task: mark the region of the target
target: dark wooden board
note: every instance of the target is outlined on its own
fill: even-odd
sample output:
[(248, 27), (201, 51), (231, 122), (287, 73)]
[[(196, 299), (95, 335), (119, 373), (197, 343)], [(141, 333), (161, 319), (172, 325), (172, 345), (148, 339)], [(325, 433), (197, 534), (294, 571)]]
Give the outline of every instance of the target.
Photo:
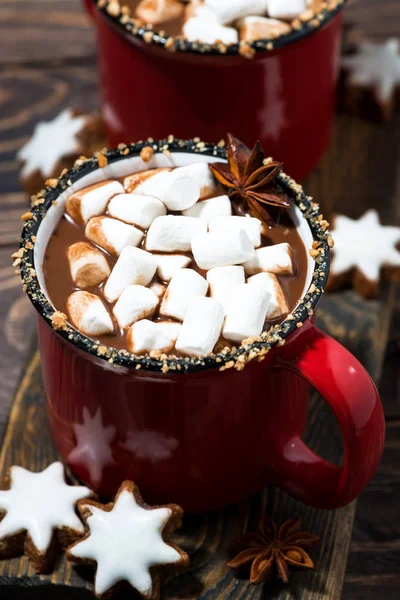
[[(315, 510), (295, 501), (279, 490), (271, 487), (251, 499), (212, 514), (184, 518), (184, 528), (176, 536), (176, 541), (190, 553), (192, 563), (187, 571), (168, 581), (163, 589), (162, 599), (194, 598), (205, 600), (212, 598), (259, 600), (267, 595), (282, 600), (298, 598), (317, 599), (338, 599), (340, 595), (355, 508), (355, 503), (336, 511)], [(244, 579), (239, 579), (225, 565), (231, 555), (235, 537), (243, 532), (256, 530), (261, 514), (268, 514), (279, 522), (298, 514), (302, 516), (305, 528), (318, 534), (322, 540), (312, 554), (318, 567), (315, 572), (293, 574), (288, 587), (274, 582), (265, 587), (253, 587)], [(42, 387), (39, 352), (35, 350), (28, 364), (16, 394), (0, 456), (0, 477), (14, 463), (33, 470), (40, 470), (58, 457), (49, 433), (45, 404), (45, 395)], [(370, 304), (367, 321), (364, 314), (366, 303), (355, 298), (351, 292), (325, 298), (321, 310), (321, 321), (328, 323), (345, 322), (350, 319), (352, 330), (357, 334), (348, 338), (353, 340), (353, 349), (367, 364), (372, 355), (376, 361), (382, 355), (387, 335), (392, 294), (385, 298), (386, 318), (381, 319), (380, 310), (382, 303), (375, 302), (373, 311)], [(74, 596), (84, 598), (87, 590), (91, 588), (90, 580), (84, 578), (62, 556), (52, 576), (35, 576), (25, 558), (0, 562), (0, 583), (4, 596), (12, 598), (17, 584), (19, 597), (25, 597), (22, 591), (26, 586), (29, 597), (35, 597), (32, 586), (51, 586), (54, 594), (59, 593), (58, 586), (71, 588)], [(309, 413), (307, 441), (314, 450), (333, 462), (340, 464), (342, 455), (342, 447), (337, 426), (332, 415), (317, 394), (313, 394)], [(43, 589), (37, 588), (37, 597), (43, 598)]]

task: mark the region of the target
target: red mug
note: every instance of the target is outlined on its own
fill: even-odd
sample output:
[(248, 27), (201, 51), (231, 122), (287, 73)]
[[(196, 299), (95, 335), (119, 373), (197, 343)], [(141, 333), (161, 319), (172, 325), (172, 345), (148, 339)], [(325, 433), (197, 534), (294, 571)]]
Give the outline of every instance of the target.
[[(63, 212), (66, 198), (73, 192), (93, 183), (148, 168), (139, 155), (143, 143), (109, 152), (107, 167), (99, 168), (94, 158), (62, 177), (57, 188), (47, 188), (43, 204), (33, 210), (33, 218), (24, 225), (22, 247), (29, 243), (22, 257), (21, 270), (26, 290), (36, 308), (42, 368), (52, 435), (62, 458), (78, 477), (103, 496), (111, 497), (125, 478), (134, 480), (149, 503), (178, 502), (189, 512), (200, 512), (218, 508), (247, 496), (267, 484), (275, 484), (303, 502), (319, 508), (335, 508), (352, 501), (370, 480), (380, 461), (384, 440), (384, 418), (378, 393), (370, 377), (357, 359), (337, 342), (315, 327), (310, 317), (322, 293), (329, 272), (329, 249), (326, 232), (320, 226), (318, 208), (285, 176), (280, 176), (280, 183), (292, 200), (292, 218), (306, 246), (310, 248), (314, 240), (319, 240), (320, 258), (316, 261), (309, 257), (307, 283), (302, 300), (288, 318), (261, 339), (233, 351), (204, 359), (157, 360), (101, 347), (55, 316), (55, 310), (46, 297), (42, 263), (48, 240)], [(344, 460), (342, 467), (334, 466), (315, 454), (302, 440), (306, 421), (310, 383), (321, 393), (336, 416), (343, 436)], [(153, 166), (182, 165), (192, 162), (224, 160), (226, 150), (207, 144), (201, 149), (193, 142), (174, 141), (168, 146), (171, 154), (162, 153), (164, 141), (156, 142)], [(37, 239), (32, 250), (32, 234)]]
[(130, 24), (124, 24), (108, 14), (106, 8), (96, 8), (96, 0), (84, 0), (90, 9), (96, 28), (103, 115), (109, 144), (112, 148), (122, 141), (127, 143), (150, 136), (157, 139), (165, 138), (173, 131), (177, 136), (187, 139), (200, 135), (217, 143), (228, 131), (232, 131), (251, 148), (258, 138), (267, 153), (283, 161), (288, 172), (297, 179), (303, 179), (319, 161), (329, 142), (335, 104), (340, 52), (342, 12), (345, 1), (335, 10), (325, 12), (317, 28), (307, 25), (274, 41), (272, 51), (260, 42), (253, 44), (257, 51), (252, 60), (240, 56), (238, 44), (229, 48), (225, 54), (183, 41), (176, 52), (169, 52), (164, 47), (167, 39), (156, 36), (151, 44), (145, 42), (143, 28), (133, 34)]

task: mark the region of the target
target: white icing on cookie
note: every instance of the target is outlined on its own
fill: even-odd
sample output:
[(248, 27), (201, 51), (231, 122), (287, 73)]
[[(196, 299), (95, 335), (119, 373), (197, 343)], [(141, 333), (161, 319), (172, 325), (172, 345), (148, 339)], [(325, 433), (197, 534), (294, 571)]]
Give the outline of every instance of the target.
[(379, 280), (381, 267), (386, 266), (400, 267), (400, 253), (395, 247), (400, 241), (400, 227), (388, 226), (381, 226), (378, 214), (375, 210), (369, 210), (358, 221), (339, 214), (335, 219), (332, 235), (335, 243), (334, 248), (334, 254), (331, 269), (332, 275), (339, 275), (353, 268), (357, 268), (368, 280), (375, 282)]
[(0, 539), (15, 535), (22, 531), (26, 530), (38, 551), (44, 554), (49, 547), (55, 528), (66, 527), (80, 533), (84, 533), (84, 527), (75, 511), (75, 504), (79, 500), (93, 495), (87, 487), (79, 486), (71, 486), (66, 483), (64, 477), (64, 466), (59, 462), (55, 462), (41, 472), (34, 473), (15, 465), (11, 469), (11, 484), (9, 490), (0, 491), (0, 510), (6, 511), (6, 515), (0, 523)]
[(120, 581), (128, 581), (139, 593), (150, 598), (152, 591), (152, 579), (149, 569), (153, 566), (178, 563), (182, 558), (179, 552), (164, 542), (162, 536), (162, 531), (172, 514), (170, 508), (145, 509), (137, 504), (136, 499), (132, 493), (125, 489), (118, 495), (111, 511), (106, 511), (91, 505), (80, 505), (81, 509), (89, 509), (91, 513), (86, 522), (91, 532), (88, 537), (70, 548), (68, 552), (72, 557), (94, 560), (97, 564), (95, 583), (95, 595), (102, 595)]
[(70, 465), (83, 465), (88, 471), (90, 478), (90, 482), (96, 487), (101, 483), (102, 475), (105, 466), (115, 464), (110, 445), (115, 436), (116, 428), (112, 425), (104, 426), (101, 413), (101, 408), (99, 407), (92, 418), (89, 411), (86, 407), (83, 410), (83, 424), (75, 424), (73, 428), (76, 438), (76, 446), (69, 454), (67, 460)]
[(350, 72), (349, 79), (349, 83), (356, 86), (372, 87), (378, 101), (383, 104), (387, 104), (391, 99), (396, 89), (400, 84), (400, 61), (399, 40), (392, 38), (382, 44), (378, 44), (367, 42), (360, 43), (357, 54), (342, 57), (342, 66)]
[(82, 148), (80, 143), (76, 136), (81, 132), (86, 123), (87, 117), (83, 116), (74, 116), (71, 109), (66, 109), (51, 121), (38, 123), (31, 138), (26, 145), (22, 147), (17, 156), (24, 164), (21, 173), (23, 177), (28, 177), (36, 171), (40, 172), (42, 176), (48, 178), (55, 175), (54, 170), (58, 162), (64, 157), (73, 154), (78, 154), (82, 152)]

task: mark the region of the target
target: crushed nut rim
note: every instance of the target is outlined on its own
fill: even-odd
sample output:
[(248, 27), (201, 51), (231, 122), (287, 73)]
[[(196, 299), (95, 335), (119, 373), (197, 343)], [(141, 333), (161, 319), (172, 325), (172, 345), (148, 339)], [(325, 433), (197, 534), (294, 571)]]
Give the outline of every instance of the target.
[(149, 27), (144, 27), (137, 18), (130, 16), (123, 5), (123, 0), (91, 0), (107, 20), (114, 24), (126, 34), (151, 45), (163, 48), (172, 52), (181, 52), (208, 55), (240, 55), (246, 58), (251, 58), (260, 52), (270, 52), (295, 42), (318, 30), (334, 18), (344, 7), (348, 0), (327, 0), (322, 3), (320, 11), (307, 19), (297, 18), (291, 22), (291, 31), (272, 39), (265, 39), (248, 42), (243, 41), (235, 44), (225, 44), (218, 42), (211, 44), (200, 42), (191, 42), (180, 36), (168, 36)]
[(150, 147), (156, 153), (181, 152), (226, 158), (226, 149), (223, 141), (217, 145), (204, 142), (197, 138), (190, 140), (179, 140), (170, 136), (164, 140), (154, 141), (150, 137), (147, 141), (129, 145), (121, 144), (117, 149), (99, 152), (89, 159), (81, 157), (70, 171), (64, 171), (58, 179), (48, 180), (44, 189), (32, 198), (32, 210), (22, 215), (23, 227), (19, 250), (13, 255), (14, 265), (20, 272), (24, 289), (38, 313), (63, 339), (89, 354), (122, 367), (165, 373), (171, 371), (180, 373), (197, 372), (215, 368), (222, 370), (233, 368), (241, 371), (248, 362), (263, 359), (274, 346), (279, 346), (311, 316), (323, 292), (328, 278), (330, 261), (330, 248), (334, 245), (326, 223), (318, 207), (295, 181), (282, 172), (276, 180), (280, 187), (298, 207), (307, 221), (313, 236), (313, 245), (309, 251), (315, 262), (312, 281), (307, 292), (293, 311), (281, 323), (262, 333), (259, 337), (244, 340), (240, 346), (226, 349), (216, 354), (212, 353), (203, 358), (179, 357), (157, 353), (135, 355), (126, 350), (106, 346), (82, 334), (68, 323), (66, 315), (56, 310), (43, 293), (36, 274), (34, 250), (38, 229), (49, 208), (65, 190), (82, 177), (102, 167), (133, 156), (139, 156), (143, 148)]

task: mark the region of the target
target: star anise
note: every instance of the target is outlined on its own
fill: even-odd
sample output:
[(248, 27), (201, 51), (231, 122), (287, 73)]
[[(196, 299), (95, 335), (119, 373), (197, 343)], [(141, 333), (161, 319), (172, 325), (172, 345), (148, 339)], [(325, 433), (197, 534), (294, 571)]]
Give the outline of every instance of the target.
[(209, 166), (217, 180), (229, 189), (228, 196), (230, 197), (236, 213), (240, 214), (247, 210), (253, 215), (269, 225), (273, 220), (264, 206), (268, 205), (279, 208), (289, 208), (290, 204), (283, 194), (279, 193), (274, 182), (283, 167), (282, 163), (271, 160), (264, 165), (264, 153), (258, 141), (252, 150), (228, 132), (227, 137), (227, 153), (228, 163), (214, 163)]
[(247, 534), (240, 537), (236, 540), (239, 545), (245, 548), (232, 560), (227, 565), (233, 568), (238, 569), (251, 565), (250, 576), (250, 582), (256, 584), (266, 581), (276, 569), (278, 576), (284, 583), (288, 583), (289, 567), (305, 569), (315, 569), (314, 564), (306, 550), (313, 548), (319, 540), (318, 536), (301, 530), (301, 519), (297, 517), (282, 524), (278, 529), (271, 519), (265, 518), (259, 523), (260, 534)]

